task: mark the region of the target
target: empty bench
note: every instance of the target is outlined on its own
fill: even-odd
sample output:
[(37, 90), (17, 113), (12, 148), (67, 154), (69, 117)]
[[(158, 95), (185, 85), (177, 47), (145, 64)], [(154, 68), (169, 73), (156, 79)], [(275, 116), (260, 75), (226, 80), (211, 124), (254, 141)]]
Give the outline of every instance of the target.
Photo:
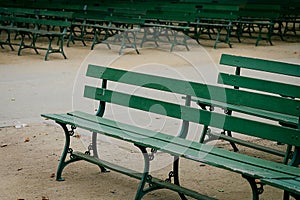
[[(199, 199), (213, 199), (194, 191), (180, 185), (179, 172), (179, 158), (187, 159), (238, 173), (250, 183), (252, 189), (253, 199), (259, 199), (259, 195), (263, 190), (255, 179), (260, 179), (261, 183), (270, 185), (285, 191), (285, 199), (290, 195), (300, 198), (300, 169), (296, 167), (299, 163), (299, 151), (295, 151), (292, 158), (298, 162), (291, 166), (230, 151), (194, 141), (188, 140), (189, 135), (194, 133), (189, 132), (189, 123), (195, 123), (202, 127), (207, 126), (255, 136), (259, 136), (294, 146), (299, 149), (300, 130), (241, 116), (231, 116), (221, 112), (211, 112), (200, 108), (191, 99), (196, 97), (216, 102), (226, 99), (227, 103), (242, 105), (257, 109), (273, 111), (300, 116), (300, 102), (293, 99), (283, 98), (265, 94), (259, 94), (245, 91), (170, 78), (94, 65), (89, 64), (86, 74), (87, 78), (98, 82), (101, 86), (86, 85), (84, 91), (84, 97), (94, 100), (99, 101), (99, 107), (96, 113), (88, 113), (80, 111), (58, 114), (42, 114), (42, 117), (53, 120), (62, 127), (65, 133), (65, 146), (57, 169), (56, 180), (63, 181), (62, 172), (66, 166), (77, 161), (84, 160), (99, 166), (102, 172), (110, 169), (140, 180), (135, 197), (135, 199), (140, 199), (148, 193), (163, 188), (177, 192), (183, 200), (187, 195)], [(97, 150), (97, 138), (99, 134), (127, 142), (137, 147), (143, 155), (144, 170), (141, 172), (126, 168), (106, 160), (101, 159), (101, 155)], [(134, 114), (138, 117), (143, 114), (147, 115), (154, 113), (172, 119), (182, 120), (182, 126), (180, 131), (169, 134), (140, 127), (124, 122), (119, 119), (106, 117), (105, 111), (115, 105), (120, 106), (129, 112), (136, 110), (141, 112)], [(149, 170), (152, 161), (158, 151), (164, 152), (175, 158), (168, 181), (153, 177)], [(76, 128), (82, 128), (91, 132), (92, 142), (85, 153), (73, 150), (70, 145), (71, 137), (74, 133)], [(185, 101), (168, 100), (168, 95), (181, 97), (185, 96)], [(266, 106), (262, 104), (255, 104), (252, 102), (271, 102)], [(114, 109), (114, 114), (119, 115), (118, 111)]]
[[(5, 15), (0, 15), (0, 24), (1, 22), (0, 31), (2, 32), (6, 32), (6, 41), (0, 41), (1, 46), (6, 45), (10, 46), (11, 50), (14, 50), (13, 46), (18, 46), (18, 55), (21, 55), (21, 50), (28, 48), (32, 49), (38, 54), (39, 54), (38, 50), (46, 50), (45, 60), (48, 60), (49, 55), (53, 53), (60, 53), (65, 59), (67, 58), (64, 51), (64, 40), (67, 34), (68, 27), (72, 26), (70, 22), (60, 18), (62, 17), (60, 14), (59, 19), (49, 19), (45, 18), (47, 15), (46, 11), (38, 11), (32, 10), (34, 16), (25, 14), (24, 12), (24, 16), (16, 16), (13, 11), (9, 11), (13, 14)], [(48, 47), (41, 46), (37, 44), (38, 39), (43, 37), (48, 39)], [(18, 41), (19, 40), (13, 40), (13, 34), (22, 38)], [(56, 38), (57, 42), (57, 47), (54, 47), (53, 42)], [(72, 13), (68, 13), (68, 15), (72, 15)]]
[(129, 13), (117, 13), (114, 9), (110, 9), (105, 7), (97, 7), (85, 6), (83, 11), (79, 11), (74, 14), (72, 25), (70, 29), (70, 36), (68, 40), (67, 46), (69, 46), (70, 42), (75, 43), (75, 40), (78, 40), (82, 42), (85, 47), (86, 45), (85, 41), (92, 40), (91, 50), (93, 50), (96, 44), (106, 44), (109, 49), (111, 49), (110, 44), (112, 42), (107, 40), (114, 35), (114, 42), (121, 42), (121, 46), (119, 50), (119, 54), (122, 54), (122, 51), (126, 48), (130, 48), (134, 49), (139, 54), (136, 43), (136, 36), (140, 29), (140, 25), (143, 24), (143, 20), (141, 18), (138, 13), (130, 15), (130, 11), (126, 11)]
[[(300, 75), (300, 65), (270, 60), (240, 56), (226, 54), (222, 54), (219, 64), (236, 69), (234, 73), (227, 73), (221, 72), (218, 77), (218, 83), (230, 86), (235, 89), (246, 90), (251, 90), (258, 93), (266, 93), (278, 96), (279, 98), (286, 99), (294, 99), (299, 101), (300, 93), (299, 79)], [(258, 109), (253, 109), (252, 107), (235, 104), (226, 104), (226, 107), (219, 102), (209, 106), (221, 107), (230, 115), (234, 113), (242, 113), (271, 120), (284, 126), (296, 129), (298, 129), (299, 117), (296, 113), (292, 115), (292, 112), (284, 113), (273, 111)], [(292, 146), (287, 145), (285, 152), (279, 151), (273, 148), (273, 149), (243, 140), (232, 136), (231, 132), (224, 130), (221, 135), (211, 132), (208, 126), (202, 135), (201, 142), (203, 142), (215, 139), (220, 139), (230, 141), (235, 151), (239, 151), (236, 145), (241, 145), (245, 146), (283, 157), (283, 163), (288, 163), (291, 158), (293, 153)], [(204, 107), (209, 105), (209, 102), (199, 99), (198, 103)], [(266, 105), (267, 107), (270, 102), (253, 102), (253, 104), (257, 104), (261, 103)], [(288, 109), (278, 104), (278, 109)]]

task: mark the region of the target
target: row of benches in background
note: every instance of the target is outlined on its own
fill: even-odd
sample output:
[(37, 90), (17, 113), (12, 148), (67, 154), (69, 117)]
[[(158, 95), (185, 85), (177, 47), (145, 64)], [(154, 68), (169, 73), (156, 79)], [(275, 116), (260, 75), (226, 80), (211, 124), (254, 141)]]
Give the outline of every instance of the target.
[[(120, 54), (123, 49), (128, 47), (133, 48), (138, 52), (136, 41), (136, 35), (142, 29), (144, 34), (140, 45), (142, 46), (145, 42), (152, 41), (157, 45), (161, 41), (161, 37), (164, 36), (172, 43), (171, 51), (177, 45), (183, 45), (188, 49), (186, 40), (190, 37), (194, 39), (199, 43), (204, 34), (215, 41), (213, 46), (216, 48), (218, 43), (224, 42), (231, 48), (230, 38), (234, 36), (241, 42), (241, 37), (256, 37), (255, 45), (258, 45), (261, 40), (265, 40), (272, 45), (271, 39), (272, 35), (279, 35), (282, 40), (284, 40), (284, 35), (291, 31), (296, 35), (300, 21), (300, 17), (297, 6), (288, 8), (278, 5), (244, 4), (239, 5), (229, 4), (219, 4), (188, 2), (165, 3), (149, 2), (125, 2), (121, 1), (118, 3), (114, 2), (114, 4), (109, 3), (79, 4), (47, 4), (47, 9), (40, 4), (33, 4), (38, 8), (0, 7), (1, 32), (7, 32), (7, 39), (0, 42), (1, 47), (8, 44), (12, 50), (12, 45), (19, 45), (18, 55), (23, 48), (32, 48), (38, 53), (37, 49), (46, 49), (47, 51), (45, 58), (47, 60), (50, 53), (60, 52), (66, 59), (63, 49), (63, 41), (67, 38), (67, 46), (79, 39), (85, 46), (88, 39), (92, 41), (91, 50), (96, 44), (101, 43), (113, 35), (117, 36), (121, 43)], [(36, 39), (41, 36), (46, 36), (48, 39), (48, 48), (36, 47)], [(12, 32), (21, 36), (20, 44), (12, 42), (11, 37)], [(32, 40), (28, 46), (24, 44), (26, 34)], [(52, 42), (54, 38), (57, 38), (58, 48), (53, 48)], [(183, 33), (183, 39), (178, 39), (178, 33)]]

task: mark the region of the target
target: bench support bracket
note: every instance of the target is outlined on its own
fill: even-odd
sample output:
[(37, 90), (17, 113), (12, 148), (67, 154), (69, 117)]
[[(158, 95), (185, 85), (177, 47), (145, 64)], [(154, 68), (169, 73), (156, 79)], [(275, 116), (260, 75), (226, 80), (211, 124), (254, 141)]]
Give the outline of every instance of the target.
[[(255, 200), (259, 200), (259, 195), (260, 195), (264, 192), (263, 185), (262, 183), (258, 182), (257, 183), (255, 178), (244, 175), (241, 176), (246, 179), (249, 183), (251, 187), (252, 191), (252, 199)], [(259, 188), (258, 186), (259, 184)]]

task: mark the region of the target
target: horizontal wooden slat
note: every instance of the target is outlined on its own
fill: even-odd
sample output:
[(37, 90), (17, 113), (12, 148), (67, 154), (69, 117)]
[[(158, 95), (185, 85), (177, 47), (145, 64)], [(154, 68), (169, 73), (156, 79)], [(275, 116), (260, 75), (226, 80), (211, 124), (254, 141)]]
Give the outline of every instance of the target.
[(281, 74), (286, 75), (298, 77), (300, 77), (300, 65), (275, 61), (260, 59), (256, 58), (252, 58), (240, 56), (224, 54), (223, 53), (220, 60), (220, 64), (227, 65), (233, 67), (237, 67), (250, 69), (255, 70)]
[[(171, 117), (185, 120), (210, 126), (235, 132), (243, 133), (248, 135), (281, 142), (287, 144), (298, 146), (300, 145), (300, 130), (291, 129), (274, 125), (259, 122), (218, 113), (214, 113), (199, 109), (167, 102), (157, 100), (118, 92), (114, 92), (110, 90), (86, 86), (84, 96), (90, 98), (107, 102), (132, 108), (148, 112), (165, 115)], [(161, 105), (159, 106), (153, 106), (155, 105)]]
[(278, 82), (270, 81), (259, 79), (248, 77), (236, 75), (231, 74), (219, 73), (218, 78), (218, 83), (234, 86), (256, 90), (277, 94), (290, 97), (299, 98), (300, 96), (300, 86), (289, 84)]
[(223, 102), (236, 105), (242, 105), (255, 108), (291, 115), (298, 116), (300, 115), (300, 102), (292, 99), (285, 99), (278, 97), (267, 95), (259, 94), (251, 92), (234, 90), (233, 89), (193, 82), (176, 79), (133, 72), (117, 69), (98, 66), (89, 64), (86, 76), (97, 78), (123, 83), (130, 84), (147, 88), (155, 89), (180, 94), (193, 96), (201, 98)]
[(278, 188), (288, 191), (293, 192), (295, 194), (296, 194), (300, 195), (300, 179), (298, 178), (296, 179), (261, 179), (261, 182), (275, 187)]
[(248, 107), (246, 106), (234, 105), (221, 102), (214, 101), (210, 101), (206, 99), (200, 98), (192, 98), (192, 102), (193, 101), (204, 104), (205, 105), (213, 106), (228, 110), (235, 111), (243, 113), (248, 114), (255, 116), (260, 117), (267, 119), (273, 120), (285, 123), (292, 125), (297, 125), (299, 120), (299, 117), (295, 116), (292, 116), (275, 112), (265, 111), (265, 110)]

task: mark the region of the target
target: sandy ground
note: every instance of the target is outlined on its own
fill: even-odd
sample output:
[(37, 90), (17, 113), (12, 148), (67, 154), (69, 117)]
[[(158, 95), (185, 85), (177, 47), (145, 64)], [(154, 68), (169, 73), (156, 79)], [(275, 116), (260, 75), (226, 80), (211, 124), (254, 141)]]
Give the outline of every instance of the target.
[[(213, 41), (203, 41), (202, 47), (190, 39), (189, 44), (191, 51), (187, 52), (184, 47), (177, 47), (173, 53), (169, 52), (170, 44), (161, 44), (160, 48), (156, 48), (152, 43), (145, 45), (140, 51), (140, 55), (129, 49), (124, 50), (124, 55), (118, 56), (119, 46), (113, 45), (112, 50), (108, 50), (105, 45), (98, 45), (95, 50), (91, 51), (89, 42), (88, 47), (84, 47), (78, 42), (65, 50), (69, 59), (65, 60), (59, 55), (50, 55), (50, 60), (45, 62), (44, 57), (45, 52), (41, 51), (41, 55), (35, 55), (32, 50), (24, 50), (21, 56), (17, 56), (17, 51), (10, 51), (8, 47), (0, 50), (0, 89), (1, 93), (0, 100), (1, 107), (0, 122), (0, 178), (0, 199), (7, 200), (24, 199), (28, 200), (35, 199), (65, 200), (74, 199), (103, 199), (108, 200), (133, 199), (137, 187), (138, 181), (114, 172), (106, 173), (100, 173), (97, 167), (81, 161), (66, 168), (63, 175), (67, 181), (59, 182), (55, 181), (55, 173), (64, 142), (64, 135), (62, 129), (50, 121), (46, 121), (40, 117), (40, 113), (62, 113), (76, 109), (93, 112), (96, 105), (83, 99), (82, 94), (83, 83), (88, 82), (84, 75), (87, 64), (109, 65), (115, 67), (215, 84), (217, 72), (229, 70), (218, 64), (221, 54), (226, 53), (277, 60), (295, 63), (300, 63), (300, 38), (290, 37), (284, 43), (274, 36), (274, 46), (269, 45), (262, 41), (259, 47), (254, 46), (255, 40), (246, 39), (241, 43), (237, 43), (233, 38), (233, 49), (228, 48), (225, 44), (219, 44), (217, 49), (212, 49)], [(196, 190), (206, 195), (220, 199), (250, 199), (251, 191), (247, 182), (238, 175), (230, 172), (182, 159), (180, 172), (183, 185)], [(137, 150), (127, 145), (121, 146), (115, 145), (114, 141), (104, 138), (103, 153), (105, 158), (128, 166), (137, 165)], [(161, 199), (168, 200), (179, 199), (178, 195), (170, 191), (162, 190), (150, 193), (143, 199)], [(167, 174), (170, 169), (164, 155), (158, 155), (157, 168), (153, 173), (160, 177), (167, 178)], [(82, 137), (73, 139), (72, 148), (81, 150), (85, 150), (88, 143), (84, 132), (79, 131), (75, 132)], [(281, 199), (282, 191), (266, 186), (262, 199)], [(242, 152), (262, 157), (266, 155), (247, 149), (241, 148)], [(166, 124), (166, 129), (171, 132), (176, 131), (178, 127)], [(217, 144), (225, 148), (231, 148), (225, 143), (221, 142)], [(257, 140), (263, 144), (277, 146), (273, 143)], [(278, 158), (268, 156), (269, 159), (278, 161)], [(140, 120), (138, 123), (147, 123)]]

